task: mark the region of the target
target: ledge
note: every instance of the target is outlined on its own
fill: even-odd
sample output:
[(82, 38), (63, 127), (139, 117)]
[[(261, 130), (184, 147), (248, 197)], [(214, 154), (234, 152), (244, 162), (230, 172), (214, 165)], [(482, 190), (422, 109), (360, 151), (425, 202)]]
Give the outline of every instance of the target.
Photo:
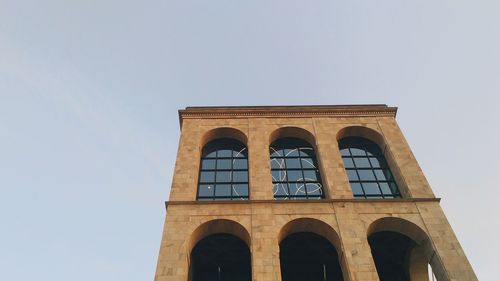
[(178, 111), (179, 115), (179, 121), (182, 128), (183, 119), (197, 119), (201, 118), (206, 119), (235, 118), (262, 117), (316, 117), (320, 116), (349, 117), (372, 117), (376, 116), (391, 117), (395, 117), (397, 112), (397, 107), (390, 107), (384, 104), (368, 104), (366, 105), (321, 105), (299, 106), (225, 106), (203, 107), (187, 107)]
[(440, 202), (442, 198), (411, 198), (389, 199), (363, 199), (348, 198), (344, 199), (331, 199), (309, 200), (246, 200), (206, 201), (165, 201), (165, 208), (167, 209), (169, 205), (203, 205), (226, 204), (255, 204), (268, 203), (277, 204), (300, 203), (404, 203), (427, 202)]

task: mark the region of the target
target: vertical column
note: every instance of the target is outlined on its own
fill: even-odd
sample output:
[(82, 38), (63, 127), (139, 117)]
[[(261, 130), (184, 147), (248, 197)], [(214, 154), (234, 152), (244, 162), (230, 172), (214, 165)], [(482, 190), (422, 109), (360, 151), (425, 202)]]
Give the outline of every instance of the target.
[(427, 228), (430, 240), (434, 247), (435, 253), (431, 258), (431, 264), (434, 272), (439, 280), (449, 280), (476, 281), (478, 280), (462, 248), (440, 206), (438, 202), (419, 202), (417, 205), (424, 223)]
[(385, 156), (388, 161), (394, 160), (395, 164), (390, 166), (397, 168), (411, 196), (415, 198), (434, 198), (434, 195), (420, 167), (394, 118), (379, 118), (379, 125), (386, 141), (387, 147), (382, 149), (390, 153), (389, 157)]
[(189, 223), (187, 217), (183, 217), (177, 216), (174, 222), (167, 216), (164, 227), (155, 276), (154, 281), (188, 281), (188, 258), (185, 247), (185, 241), (187, 234), (182, 231), (184, 224)]
[(372, 256), (370, 246), (368, 242), (366, 230), (355, 209), (353, 203), (340, 203), (334, 204), (335, 212), (339, 227), (339, 232), (343, 249), (344, 249), (344, 260), (343, 262), (348, 272), (344, 273), (344, 276), (349, 277), (349, 281), (379, 281), (378, 275), (376, 269)]
[(329, 198), (351, 198), (353, 197), (351, 188), (344, 168), (343, 163), (338, 146), (336, 135), (343, 125), (331, 123), (331, 119), (323, 118), (315, 118), (314, 123), (316, 136), (317, 156), (321, 163), (322, 170), (321, 173), (324, 183), (328, 188), (327, 192)]
[(248, 140), (249, 162), (250, 194), (251, 200), (268, 200), (273, 199), (272, 184), (272, 179), (270, 167), (269, 144), (269, 132), (266, 126), (265, 119), (259, 118), (251, 118), (249, 121), (249, 136)]
[(274, 224), (274, 216), (271, 211), (269, 205), (265, 206), (254, 205), (252, 208), (252, 252), (253, 281), (281, 281), (280, 263), (279, 256), (279, 246), (277, 238), (277, 231)]
[(198, 176), (200, 156), (199, 145), (201, 136), (198, 124), (194, 121), (187, 119), (184, 120), (178, 147), (177, 156), (174, 173), (173, 174), (172, 185), (169, 200), (174, 201), (178, 200), (181, 201), (195, 200), (197, 189), (196, 185)]

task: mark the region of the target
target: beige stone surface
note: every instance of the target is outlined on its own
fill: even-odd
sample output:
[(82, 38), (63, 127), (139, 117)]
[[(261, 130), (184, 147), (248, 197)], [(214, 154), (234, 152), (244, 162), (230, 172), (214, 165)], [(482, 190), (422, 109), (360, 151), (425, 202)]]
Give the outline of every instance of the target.
[[(345, 280), (379, 280), (367, 238), (370, 233), (386, 230), (399, 232), (411, 238), (417, 245), (410, 259), (416, 262), (410, 269), (412, 280), (426, 280), (427, 263), (431, 264), (438, 280), (477, 280), (473, 270), (414, 156), (395, 119), (395, 109), (379, 105), (371, 106), (335, 107), (297, 107), (188, 109), (180, 112), (182, 128), (169, 201), (155, 277), (156, 281), (188, 281), (189, 257), (192, 248), (200, 238), (212, 233), (222, 232), (236, 235), (248, 243), (252, 257), (252, 278), (257, 281), (280, 281), (279, 250), (280, 235), (304, 229), (329, 237), (337, 250)], [(206, 141), (218, 137), (236, 137), (245, 142), (248, 147), (250, 200), (225, 202), (196, 202), (196, 195), (201, 151)], [(306, 201), (273, 201), (269, 154), (269, 145), (275, 138), (292, 135), (303, 138), (311, 143), (315, 148), (326, 196), (324, 200)], [(382, 148), (404, 198), (395, 200), (373, 200), (353, 199), (351, 190), (338, 148), (338, 138), (349, 135), (358, 135), (372, 139)]]

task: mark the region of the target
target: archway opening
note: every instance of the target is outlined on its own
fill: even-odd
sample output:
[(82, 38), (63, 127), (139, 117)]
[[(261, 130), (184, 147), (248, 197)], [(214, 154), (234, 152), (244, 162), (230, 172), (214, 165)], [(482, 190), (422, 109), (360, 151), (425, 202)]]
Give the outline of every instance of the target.
[(382, 231), (370, 235), (368, 239), (380, 281), (410, 281), (410, 255), (415, 243), (408, 237), (399, 233), (390, 231)]
[(325, 238), (317, 234), (310, 232), (296, 232), (283, 239), (280, 244), (280, 261), (282, 281), (342, 281), (343, 279), (341, 267), (339, 261), (338, 254), (334, 246)]
[(191, 253), (190, 274), (190, 280), (195, 281), (251, 281), (251, 260), (249, 248), (245, 242), (236, 236), (225, 233), (219, 233), (207, 236), (198, 242), (194, 247)]

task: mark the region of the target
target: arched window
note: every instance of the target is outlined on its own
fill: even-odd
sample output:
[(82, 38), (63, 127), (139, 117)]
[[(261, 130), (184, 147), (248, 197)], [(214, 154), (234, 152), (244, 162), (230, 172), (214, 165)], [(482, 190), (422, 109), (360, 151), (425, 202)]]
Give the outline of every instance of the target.
[(360, 137), (347, 137), (339, 140), (339, 146), (345, 167), (353, 193), (354, 197), (367, 198), (397, 198), (401, 196), (393, 176), (382, 152), (378, 146), (370, 140)]
[(200, 200), (247, 200), (249, 196), (248, 187), (248, 163), (247, 150), (245, 145), (233, 139), (225, 138), (213, 140), (204, 146), (201, 159), (197, 199)]
[(199, 241), (193, 249), (191, 254), (190, 273), (190, 280), (195, 281), (252, 281), (251, 266), (251, 257), (249, 248), (245, 242), (232, 234), (222, 233), (217, 234), (213, 234)]
[(324, 198), (320, 175), (313, 147), (305, 141), (295, 138), (282, 138), (273, 142), (270, 147), (270, 156), (272, 173), (273, 189), (274, 199), (317, 199)]
[(405, 281), (410, 281), (410, 261), (409, 259), (412, 248), (415, 247), (415, 243), (411, 239), (406, 236), (396, 232), (386, 231), (375, 233), (369, 236), (368, 239), (371, 249), (372, 254), (380, 281), (388, 281), (392, 280)]
[(302, 281), (307, 280), (330, 281), (343, 281), (343, 276), (337, 252), (334, 246), (325, 238), (317, 234), (310, 232), (297, 232), (288, 236), (280, 242), (280, 264), (282, 279), (284, 281)]

